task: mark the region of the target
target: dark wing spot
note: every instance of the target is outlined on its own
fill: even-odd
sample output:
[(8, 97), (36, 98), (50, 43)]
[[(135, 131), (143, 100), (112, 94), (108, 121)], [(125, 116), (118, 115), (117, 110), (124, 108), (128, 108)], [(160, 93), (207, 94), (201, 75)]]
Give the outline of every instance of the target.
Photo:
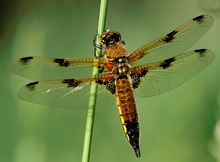
[(27, 84), (26, 87), (27, 89), (28, 87), (29, 91), (33, 91), (34, 90), (36, 86), (39, 82), (34, 82)]
[(60, 64), (58, 65), (62, 67), (63, 66), (68, 67), (70, 63), (68, 63), (70, 62), (64, 59), (54, 59), (53, 63), (54, 62)]
[(168, 34), (167, 35), (164, 40), (164, 41), (168, 43), (172, 41), (175, 37), (173, 36), (177, 33), (179, 32), (175, 30), (173, 31)]
[(206, 49), (198, 49), (194, 51), (197, 53), (199, 53), (199, 56), (202, 57), (205, 55)]
[(171, 66), (169, 65), (176, 60), (175, 59), (174, 57), (169, 59), (168, 59), (164, 61), (160, 64), (160, 67), (163, 67), (165, 69)]
[(107, 90), (108, 90), (113, 94), (115, 94), (115, 79), (113, 79), (109, 81), (106, 86)]
[(65, 79), (61, 82), (69, 85), (67, 86), (69, 87), (77, 87), (81, 82), (74, 79)]
[(105, 85), (107, 85), (105, 84), (107, 83), (102, 80), (97, 80), (96, 83), (102, 85), (102, 84)]
[(110, 79), (112, 80), (107, 80), (105, 81), (101, 80), (97, 80), (96, 83), (102, 85), (104, 85), (108, 91), (109, 90), (112, 94), (115, 94), (115, 79)]
[(139, 73), (141, 74), (133, 74), (135, 73), (131, 74), (130, 75), (132, 82), (132, 86), (134, 89), (138, 88), (140, 83), (141, 83), (141, 77), (143, 77), (147, 74), (148, 70), (146, 69), (141, 69), (143, 70)]
[(204, 17), (205, 16), (201, 15), (196, 17), (192, 20), (194, 21), (201, 22)]
[(31, 60), (32, 59), (34, 58), (32, 57), (23, 57), (25, 58), (21, 58), (20, 61), (24, 64), (25, 64)]
[(147, 69), (143, 69), (140, 76), (142, 77), (146, 75), (148, 71)]
[(136, 87), (137, 89), (141, 81), (140, 79), (140, 75), (134, 74), (129, 75), (131, 76), (132, 83), (132, 87), (135, 89)]

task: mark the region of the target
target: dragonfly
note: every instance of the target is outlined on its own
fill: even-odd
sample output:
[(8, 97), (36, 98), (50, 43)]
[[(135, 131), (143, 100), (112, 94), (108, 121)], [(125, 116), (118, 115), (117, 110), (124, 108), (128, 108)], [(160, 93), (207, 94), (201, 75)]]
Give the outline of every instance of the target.
[[(148, 97), (160, 94), (174, 89), (194, 76), (206, 67), (213, 61), (215, 57), (212, 51), (203, 48), (185, 52), (188, 49), (200, 39), (209, 29), (212, 25), (214, 21), (212, 17), (208, 15), (201, 15), (190, 20), (176, 29), (161, 37), (151, 42), (141, 46), (129, 54), (127, 52), (125, 46), (125, 42), (121, 40), (121, 36), (119, 32), (109, 29), (103, 32), (99, 37), (100, 45), (94, 43), (95, 48), (100, 48), (102, 51), (102, 57), (64, 59), (60, 58), (38, 57), (32, 57), (32, 56), (20, 58), (11, 65), (11, 70), (16, 74), (34, 81), (21, 88), (18, 93), (18, 97), (23, 100), (33, 103), (53, 107), (74, 109), (78, 109), (87, 107), (91, 84), (94, 82), (98, 84), (98, 103), (101, 107), (105, 107), (106, 102), (115, 98), (122, 127), (126, 137), (133, 149), (137, 157), (141, 156), (139, 143), (140, 133), (140, 128), (138, 120), (138, 115), (134, 95), (135, 94), (141, 97)], [(92, 75), (93, 68), (99, 68), (99, 73), (96, 75)]]

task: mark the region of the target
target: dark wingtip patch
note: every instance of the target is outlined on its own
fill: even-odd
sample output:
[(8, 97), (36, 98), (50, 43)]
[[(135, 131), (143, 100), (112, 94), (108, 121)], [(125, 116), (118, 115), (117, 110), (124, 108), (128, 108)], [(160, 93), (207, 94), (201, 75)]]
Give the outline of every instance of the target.
[(164, 41), (168, 43), (172, 41), (174, 39), (174, 35), (179, 32), (175, 30), (167, 34), (164, 40)]
[(198, 49), (194, 51), (197, 53), (199, 53), (199, 56), (202, 57), (205, 55), (206, 49)]
[(200, 22), (204, 17), (204, 15), (199, 15), (201, 16), (198, 16), (194, 18), (193, 17), (193, 21), (197, 21)]
[(39, 82), (33, 82), (26, 85), (26, 87), (31, 91), (33, 91), (34, 90), (36, 86)]
[(68, 67), (70, 63), (68, 63), (70, 62), (64, 59), (54, 59), (53, 63), (54, 62), (60, 64), (58, 65), (62, 67), (63, 66)]
[(166, 60), (163, 61), (160, 65), (160, 67), (163, 67), (165, 69), (171, 66), (170, 64), (175, 61), (175, 58), (173, 57), (171, 58), (170, 58)]
[(74, 79), (65, 79), (61, 82), (69, 85), (67, 86), (69, 87), (77, 87), (81, 82)]
[(22, 63), (26, 63), (30, 61), (30, 60), (34, 58), (32, 57), (23, 57), (25, 58), (21, 58), (20, 60)]

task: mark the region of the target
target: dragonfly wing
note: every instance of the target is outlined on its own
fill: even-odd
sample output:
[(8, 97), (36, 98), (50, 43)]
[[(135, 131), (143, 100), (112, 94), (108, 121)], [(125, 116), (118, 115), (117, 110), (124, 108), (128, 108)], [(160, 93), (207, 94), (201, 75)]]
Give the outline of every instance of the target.
[(84, 59), (60, 59), (56, 58), (36, 57), (24, 57), (14, 62), (11, 67), (11, 70), (16, 74), (35, 81), (42, 80), (51, 80), (62, 79), (67, 78), (65, 79), (78, 78), (82, 78), (91, 76), (93, 67), (102, 67), (104, 66), (103, 59), (86, 58)]
[(88, 106), (89, 97), (90, 93), (90, 86), (92, 81), (99, 83), (98, 89), (98, 93), (101, 93), (102, 98), (98, 96), (99, 104), (103, 104), (102, 108), (103, 107), (105, 107), (106, 100), (110, 100), (109, 97), (113, 96), (109, 89), (110, 88), (106, 88), (106, 84), (103, 84), (103, 81), (109, 82), (107, 81), (112, 79), (111, 78), (112, 74), (110, 74), (107, 79), (106, 76), (108, 75), (102, 75), (93, 77), (93, 78), (71, 79), (55, 80), (49, 81), (45, 81), (33, 82), (28, 84), (20, 89), (18, 93), (19, 98), (26, 101), (42, 105), (53, 107), (69, 109), (86, 109)]
[(214, 54), (209, 50), (203, 49), (199, 49), (201, 50), (196, 50), (185, 53), (169, 59), (152, 64), (140, 66), (137, 66), (131, 69), (131, 75), (133, 87), (138, 95), (142, 97), (147, 97), (152, 96), (169, 91), (177, 87), (189, 79), (194, 76), (211, 63), (214, 59)]
[(164, 36), (154, 41), (142, 46), (134, 51), (129, 55), (128, 59), (131, 64), (136, 65), (147, 64), (165, 60), (165, 59), (173, 57), (180, 54), (184, 52), (188, 49), (200, 39), (208, 30), (212, 25), (214, 20), (211, 16), (205, 15), (201, 15), (187, 22), (183, 25)]

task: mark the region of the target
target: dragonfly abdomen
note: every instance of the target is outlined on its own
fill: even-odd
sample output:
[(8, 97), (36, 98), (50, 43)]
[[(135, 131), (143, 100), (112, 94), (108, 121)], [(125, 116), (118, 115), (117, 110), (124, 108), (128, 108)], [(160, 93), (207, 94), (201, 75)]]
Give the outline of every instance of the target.
[(116, 99), (119, 113), (123, 128), (125, 134), (127, 139), (130, 143), (130, 144), (133, 148), (135, 152), (137, 157), (140, 157), (139, 140), (139, 127), (138, 116), (136, 108), (136, 106), (133, 93), (132, 85), (128, 77), (129, 76), (124, 75), (126, 76), (117, 78), (116, 83)]

